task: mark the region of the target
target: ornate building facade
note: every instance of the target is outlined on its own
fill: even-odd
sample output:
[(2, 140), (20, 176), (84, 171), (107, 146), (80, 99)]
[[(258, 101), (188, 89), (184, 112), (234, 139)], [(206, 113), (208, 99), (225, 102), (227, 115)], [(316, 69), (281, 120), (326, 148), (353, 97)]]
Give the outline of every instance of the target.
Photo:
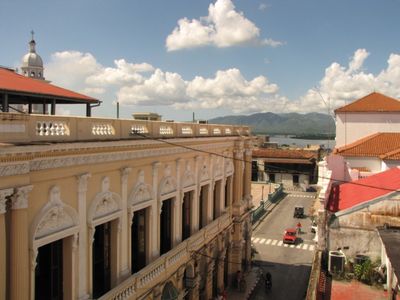
[(147, 121), (17, 114), (2, 112), (0, 121), (0, 299), (210, 299), (232, 282), (237, 271), (249, 264), (251, 255), (250, 189), (251, 165), (251, 137), (248, 127), (185, 123), (169, 123)]

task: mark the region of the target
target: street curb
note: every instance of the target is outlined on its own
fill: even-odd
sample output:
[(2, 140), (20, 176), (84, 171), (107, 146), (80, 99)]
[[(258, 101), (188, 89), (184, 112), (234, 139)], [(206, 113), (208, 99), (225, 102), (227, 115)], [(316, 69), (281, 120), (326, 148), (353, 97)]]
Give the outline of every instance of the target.
[(260, 217), (260, 218), (257, 222), (252, 225), (252, 230), (254, 231), (259, 225), (272, 211), (288, 194), (284, 192), (284, 193), (275, 203), (269, 202), (271, 203), (267, 206), (266, 211), (262, 217)]

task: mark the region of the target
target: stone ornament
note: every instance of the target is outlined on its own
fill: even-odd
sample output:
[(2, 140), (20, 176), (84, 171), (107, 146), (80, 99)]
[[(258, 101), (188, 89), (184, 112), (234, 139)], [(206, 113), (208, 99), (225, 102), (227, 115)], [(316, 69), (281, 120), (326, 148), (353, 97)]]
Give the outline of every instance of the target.
[(225, 173), (227, 176), (232, 174), (234, 169), (233, 162), (231, 158), (227, 158), (226, 160), (225, 158)]
[(12, 197), (11, 198), (11, 209), (24, 209), (28, 207), (28, 196), (29, 192), (33, 189), (33, 185), (27, 185), (29, 186), (25, 186), (16, 188), (14, 193)]
[(11, 188), (7, 189), (0, 190), (0, 214), (4, 214), (6, 211), (6, 203), (8, 199), (7, 197), (11, 196), (13, 192), (13, 189)]
[(92, 203), (89, 209), (88, 214), (88, 219), (89, 225), (95, 220), (111, 214), (121, 210), (121, 199), (119, 195), (115, 193), (110, 191), (110, 180), (108, 176), (104, 176), (102, 180), (101, 187), (102, 185), (102, 191), (96, 195), (95, 199)]
[(185, 171), (184, 173), (182, 187), (187, 187), (191, 186), (195, 184), (195, 178), (194, 174), (191, 169), (191, 165), (189, 161), (186, 162)]
[(171, 166), (169, 165), (167, 165), (164, 170), (164, 176), (160, 183), (160, 196), (162, 196), (176, 191), (177, 189), (176, 177), (171, 176)]
[(60, 195), (60, 188), (57, 186), (53, 186), (49, 192), (49, 200), (46, 204), (41, 210), (35, 219), (32, 231), (33, 240), (37, 240), (44, 237), (54, 233), (62, 231), (66, 229), (74, 227), (79, 225), (79, 218), (77, 213), (74, 208), (71, 207), (62, 202)]
[(131, 206), (133, 206), (140, 203), (152, 200), (153, 198), (151, 185), (145, 183), (144, 171), (139, 169), (138, 174), (138, 179), (135, 187), (129, 198), (129, 202)]
[(205, 181), (209, 179), (210, 178), (209, 173), (209, 169), (207, 163), (205, 162), (202, 167), (201, 169), (200, 180), (201, 181)]

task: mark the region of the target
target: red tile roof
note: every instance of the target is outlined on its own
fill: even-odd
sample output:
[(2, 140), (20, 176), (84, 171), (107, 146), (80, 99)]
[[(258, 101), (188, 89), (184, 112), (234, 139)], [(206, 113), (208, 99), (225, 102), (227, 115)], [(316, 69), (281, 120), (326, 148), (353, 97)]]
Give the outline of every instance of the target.
[(334, 153), (342, 156), (351, 157), (378, 157), (382, 159), (400, 159), (400, 133), (375, 133), (375, 134), (368, 136), (350, 144), (336, 149), (335, 148)]
[(12, 93), (18, 93), (40, 95), (47, 97), (51, 97), (60, 98), (73, 101), (73, 100), (81, 102), (96, 103), (99, 101), (94, 98), (81, 94), (72, 91), (47, 83), (43, 81), (31, 78), (18, 74), (11, 70), (4, 68), (0, 68), (0, 91), (6, 91)]
[(362, 179), (332, 187), (326, 207), (329, 211), (334, 212), (345, 210), (370, 201), (400, 189), (400, 168), (393, 168), (385, 171)]
[(349, 104), (339, 108), (335, 110), (335, 113), (346, 112), (400, 112), (400, 101), (394, 98), (392, 98), (376, 92), (370, 94)]

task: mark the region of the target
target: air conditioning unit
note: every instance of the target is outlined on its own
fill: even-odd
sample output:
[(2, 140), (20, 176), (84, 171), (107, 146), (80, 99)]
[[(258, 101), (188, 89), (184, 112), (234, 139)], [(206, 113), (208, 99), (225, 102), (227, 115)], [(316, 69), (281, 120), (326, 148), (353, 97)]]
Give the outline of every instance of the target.
[(331, 274), (336, 273), (343, 273), (344, 271), (345, 261), (345, 257), (344, 253), (337, 251), (329, 251), (328, 270)]

